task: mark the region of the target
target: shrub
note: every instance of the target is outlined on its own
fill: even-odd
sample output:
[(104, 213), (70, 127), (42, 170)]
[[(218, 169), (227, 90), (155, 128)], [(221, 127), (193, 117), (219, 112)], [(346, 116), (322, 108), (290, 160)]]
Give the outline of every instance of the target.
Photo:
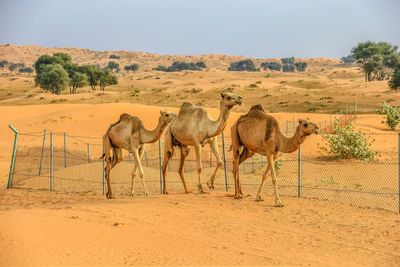
[(63, 90), (67, 88), (69, 84), (69, 79), (68, 72), (59, 64), (46, 64), (40, 68), (40, 72), (36, 74), (35, 82), (42, 88), (47, 92), (48, 91), (54, 94), (60, 94)]
[(400, 63), (394, 70), (389, 81), (389, 87), (396, 90), (400, 88)]
[(286, 58), (281, 58), (281, 63), (284, 64), (294, 64), (295, 60), (295, 58), (293, 57), (290, 57)]
[(131, 71), (135, 72), (136, 71), (139, 69), (139, 65), (137, 64), (132, 64), (130, 65), (126, 65), (124, 68), (124, 70), (128, 72)]
[(107, 67), (113, 72), (118, 70), (119, 68), (119, 64), (114, 61), (109, 61)]
[(321, 148), (331, 154), (336, 156), (341, 159), (350, 159), (373, 160), (376, 154), (376, 152), (371, 149), (371, 145), (368, 141), (363, 133), (355, 130), (352, 122), (345, 126), (341, 126), (338, 119), (336, 120), (334, 126), (335, 134), (326, 134), (322, 136), (329, 143), (329, 148)]
[(6, 60), (0, 60), (0, 68), (4, 68), (8, 65), (8, 61)]
[(24, 66), (24, 64), (22, 63), (15, 63), (9, 62), (8, 65), (9, 70), (12, 71), (13, 71), (19, 68), (23, 68)]
[(346, 64), (351, 64), (355, 63), (355, 59), (354, 59), (353, 55), (347, 55), (349, 56), (344, 56), (340, 58), (341, 63)]
[(307, 67), (307, 63), (305, 62), (297, 62), (294, 64), (296, 67), (297, 71), (301, 72), (305, 71)]
[(296, 68), (294, 64), (283, 64), (282, 67), (282, 71), (285, 72), (295, 72)]
[(385, 115), (385, 121), (382, 121), (382, 123), (387, 125), (388, 126), (390, 130), (394, 131), (400, 123), (400, 107), (395, 107), (388, 104), (384, 102), (382, 105), (381, 110), (378, 111), (379, 114)]
[(271, 70), (280, 71), (282, 67), (282, 64), (281, 64), (277, 62), (265, 62), (261, 63), (261, 68), (263, 68), (265, 70), (269, 69)]
[(231, 63), (229, 69), (228, 67), (228, 71), (256, 71), (260, 70), (256, 68), (254, 63), (251, 59), (247, 59), (245, 60), (234, 62)]
[(112, 54), (108, 57), (111, 59), (120, 59), (120, 56), (113, 54)]
[(174, 61), (171, 66), (165, 67), (167, 66), (159, 65), (153, 70), (169, 72), (173, 72), (185, 70), (191, 70), (200, 71), (206, 68), (206, 64), (202, 61), (196, 62), (188, 62), (178, 61)]
[(20, 68), (18, 71), (22, 73), (33, 73), (33, 68), (29, 67), (23, 67), (25, 68)]

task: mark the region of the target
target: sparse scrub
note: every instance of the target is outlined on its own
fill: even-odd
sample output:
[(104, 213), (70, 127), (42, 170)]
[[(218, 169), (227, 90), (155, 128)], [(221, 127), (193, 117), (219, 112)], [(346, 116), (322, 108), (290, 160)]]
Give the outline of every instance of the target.
[(345, 126), (341, 126), (339, 120), (337, 119), (334, 124), (334, 130), (335, 134), (324, 134), (323, 137), (328, 143), (329, 147), (321, 147), (321, 149), (336, 157), (340, 159), (348, 159), (373, 160), (377, 153), (371, 149), (371, 144), (363, 133), (355, 130), (352, 122)]
[(112, 54), (108, 57), (111, 59), (120, 59), (120, 56), (113, 54)]
[(395, 131), (397, 127), (400, 123), (400, 107), (398, 107), (392, 106), (383, 101), (381, 108), (377, 113), (385, 116), (385, 121), (382, 121), (382, 123), (387, 125), (388, 126), (390, 130)]
[(297, 62), (294, 64), (296, 67), (297, 71), (302, 72), (304, 72), (305, 71), (307, 67), (307, 63), (305, 62), (303, 62), (299, 61), (301, 62)]
[(285, 72), (295, 72), (296, 68), (294, 64), (283, 64), (282, 67), (282, 71)]
[(203, 70), (207, 67), (205, 63), (203, 61), (193, 62), (174, 61), (171, 66), (165, 67), (167, 66), (159, 65), (153, 70), (168, 72), (173, 72), (185, 70), (190, 70), (199, 71)]
[(131, 65), (126, 65), (124, 68), (124, 70), (128, 72), (129, 73), (130, 71), (134, 72), (138, 71), (139, 67), (139, 65), (137, 64), (129, 64)]
[(112, 72), (120, 70), (119, 69), (119, 64), (117, 62), (113, 61), (109, 61), (107, 65), (107, 66)]
[(268, 70), (281, 71), (282, 67), (282, 64), (278, 62), (265, 62), (261, 63), (261, 68), (263, 68), (265, 70), (270, 69)]
[(231, 63), (229, 69), (228, 67), (228, 71), (259, 71), (259, 69), (257, 69), (254, 63), (251, 59), (247, 59), (245, 60), (234, 62)]

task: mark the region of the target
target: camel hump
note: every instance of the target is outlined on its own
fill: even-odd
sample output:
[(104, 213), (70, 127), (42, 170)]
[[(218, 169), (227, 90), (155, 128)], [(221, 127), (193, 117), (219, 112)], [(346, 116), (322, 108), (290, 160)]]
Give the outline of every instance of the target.
[(252, 106), (249, 111), (246, 115), (246, 116), (251, 117), (265, 117), (266, 113), (262, 106), (259, 104)]
[(124, 113), (120, 115), (120, 117), (119, 121), (122, 121), (130, 119), (132, 116), (126, 113)]
[(185, 103), (182, 103), (179, 113), (180, 114), (193, 107), (193, 104), (188, 102), (183, 102)]

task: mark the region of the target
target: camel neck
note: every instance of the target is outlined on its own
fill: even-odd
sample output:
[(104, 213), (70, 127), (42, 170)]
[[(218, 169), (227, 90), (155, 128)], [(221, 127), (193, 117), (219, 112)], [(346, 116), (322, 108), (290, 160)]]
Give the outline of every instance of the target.
[(289, 138), (285, 136), (280, 132), (279, 139), (280, 139), (279, 144), (279, 151), (283, 152), (284, 153), (291, 153), (297, 150), (302, 143), (304, 142), (305, 136), (301, 136), (298, 129), (297, 129), (295, 133), (292, 137)]
[(158, 140), (160, 137), (163, 131), (167, 125), (168, 124), (162, 121), (160, 119), (159, 122), (155, 129), (151, 130), (146, 130), (148, 129), (143, 128), (141, 135), (141, 143), (152, 143)]
[(220, 106), (220, 112), (218, 117), (217, 120), (211, 122), (208, 132), (208, 137), (210, 137), (210, 138), (218, 135), (221, 134), (225, 127), (230, 113), (230, 109), (224, 105), (224, 104), (221, 99)]

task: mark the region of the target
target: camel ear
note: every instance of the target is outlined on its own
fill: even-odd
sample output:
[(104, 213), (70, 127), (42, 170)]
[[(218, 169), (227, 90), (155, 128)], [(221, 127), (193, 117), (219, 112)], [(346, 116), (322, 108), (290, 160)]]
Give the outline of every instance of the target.
[(301, 124), (305, 121), (302, 119), (300, 119), (298, 120), (299, 124)]
[(221, 92), (221, 97), (224, 98), (225, 97), (225, 93), (223, 92)]

